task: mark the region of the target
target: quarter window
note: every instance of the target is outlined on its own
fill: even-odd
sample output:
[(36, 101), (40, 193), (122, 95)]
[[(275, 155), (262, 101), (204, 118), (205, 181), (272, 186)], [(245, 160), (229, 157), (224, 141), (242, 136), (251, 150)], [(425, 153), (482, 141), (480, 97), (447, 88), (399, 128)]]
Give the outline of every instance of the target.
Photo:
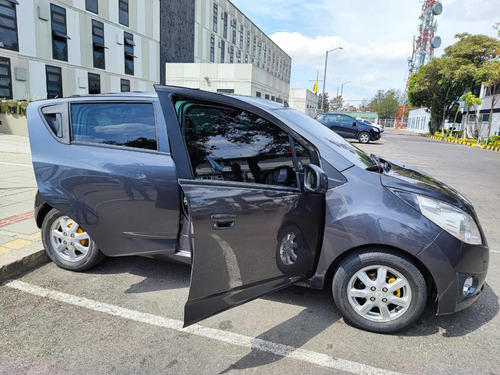
[(10, 61), (8, 58), (0, 57), (0, 98), (12, 99), (12, 81), (11, 76)]
[(18, 42), (17, 24), (16, 11), (17, 1), (0, 0), (0, 48), (3, 48), (16, 51), (19, 51)]
[(46, 65), (46, 75), (47, 97), (49, 99), (54, 98), (58, 98), (63, 97), (62, 83), (62, 79), (61, 68), (53, 66)]
[(120, 84), (121, 82), (121, 92), (130, 92), (130, 80), (125, 79), (121, 79)]
[(155, 118), (152, 104), (144, 103), (100, 103), (98, 104), (73, 104), (71, 108), (72, 128), (74, 141), (78, 141), (109, 145), (122, 146), (153, 150), (157, 150)]
[(98, 0), (86, 0), (86, 10), (92, 12), (96, 14), (98, 14)]
[(89, 73), (88, 74), (88, 75), (89, 94), (99, 94), (101, 93), (100, 76), (99, 74)]
[(66, 15), (66, 11), (64, 8), (51, 4), (51, 18), (52, 38), (52, 42), (53, 58), (59, 60), (68, 61), (68, 51), (67, 40), (71, 38), (67, 35)]
[(93, 64), (95, 68), (105, 69), (105, 55), (104, 34), (104, 24), (98, 21), (92, 20), (92, 28), (93, 50)]
[(129, 1), (127, 0), (119, 0), (119, 23), (125, 26), (129, 26)]
[(124, 32), (124, 50), (125, 70), (125, 74), (134, 75), (134, 48), (135, 44), (133, 40), (133, 35), (129, 33)]
[[(178, 116), (183, 132), (195, 178), (276, 185), (295, 187), (297, 183), (290, 135), (265, 119), (244, 110), (195, 103), (187, 106), (175, 106), (182, 109)], [(301, 148), (302, 156), (305, 160), (307, 151)]]

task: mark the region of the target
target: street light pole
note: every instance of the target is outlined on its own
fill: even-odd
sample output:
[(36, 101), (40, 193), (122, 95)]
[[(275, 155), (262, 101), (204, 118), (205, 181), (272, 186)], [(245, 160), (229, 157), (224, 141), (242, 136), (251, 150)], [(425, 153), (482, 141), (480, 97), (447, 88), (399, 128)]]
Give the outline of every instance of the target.
[(343, 97), (343, 86), (352, 82), (349, 81), (347, 82), (345, 82), (341, 84), (341, 92), (340, 96)]
[(327, 67), (328, 55), (329, 53), (339, 49), (343, 49), (342, 47), (338, 47), (329, 51), (327, 49), (326, 54), (325, 60), (324, 75), (323, 85), (322, 96), (322, 108), (324, 111), (325, 99), (325, 89), (326, 79)]

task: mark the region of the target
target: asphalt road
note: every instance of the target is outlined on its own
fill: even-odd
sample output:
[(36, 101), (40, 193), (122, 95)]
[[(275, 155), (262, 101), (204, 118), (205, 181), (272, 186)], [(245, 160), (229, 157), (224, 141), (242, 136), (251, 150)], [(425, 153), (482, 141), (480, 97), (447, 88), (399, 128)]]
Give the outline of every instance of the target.
[(47, 264), (23, 276), (14, 283), (0, 288), (0, 374), (132, 373), (165, 374), (257, 373), (298, 374), (358, 373), (371, 374), (393, 372), (411, 374), (500, 374), (500, 325), (498, 296), (500, 292), (500, 239), (499, 218), (500, 154), (436, 141), (418, 136), (399, 135), (395, 132), (386, 131), (381, 141), (363, 146), (364, 150), (415, 165), (466, 194), (475, 204), (492, 250), (490, 268), (485, 290), (481, 298), (468, 309), (450, 316), (434, 317), (434, 306), (429, 306), (415, 326), (396, 335), (379, 335), (358, 330), (344, 323), (334, 305), (329, 291), (313, 291), (299, 287), (292, 287), (203, 321), (198, 327), (185, 330), (180, 327), (189, 284), (190, 267), (137, 257), (108, 259), (96, 268), (85, 273), (71, 273)]

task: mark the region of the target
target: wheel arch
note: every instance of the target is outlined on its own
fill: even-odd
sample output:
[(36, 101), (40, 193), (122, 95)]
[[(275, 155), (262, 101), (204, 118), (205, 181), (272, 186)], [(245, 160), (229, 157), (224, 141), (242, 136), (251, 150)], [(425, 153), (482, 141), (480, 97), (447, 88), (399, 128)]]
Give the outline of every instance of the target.
[(44, 219), (53, 207), (46, 202), (41, 195), (39, 191), (37, 191), (35, 198), (35, 220), (37, 227), (41, 229), (43, 222)]
[(382, 244), (367, 244), (352, 248), (343, 253), (335, 259), (332, 262), (329, 266), (323, 282), (323, 288), (327, 285), (331, 288), (331, 283), (336, 270), (341, 262), (346, 258), (356, 253), (360, 253), (367, 250), (375, 250), (387, 252), (399, 256), (405, 257), (413, 263), (421, 273), (426, 283), (428, 296), (431, 296), (434, 288), (435, 290), (435, 281), (429, 269), (414, 255), (400, 248), (394, 246)]

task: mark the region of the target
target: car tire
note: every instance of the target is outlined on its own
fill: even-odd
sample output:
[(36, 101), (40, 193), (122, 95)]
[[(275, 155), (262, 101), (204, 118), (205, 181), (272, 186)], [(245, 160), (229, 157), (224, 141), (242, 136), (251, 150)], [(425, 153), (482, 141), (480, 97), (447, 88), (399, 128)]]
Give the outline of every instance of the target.
[(290, 274), (305, 273), (309, 272), (309, 267), (311, 263), (311, 253), (308, 245), (304, 238), (302, 232), (298, 226), (294, 224), (290, 224), (279, 231), (278, 240), (276, 251), (276, 263), (281, 272), (285, 274)]
[(73, 271), (82, 271), (87, 270), (95, 266), (103, 260), (105, 256), (98, 248), (96, 244), (84, 230), (75, 221), (64, 215), (56, 209), (52, 209), (45, 217), (42, 223), (41, 232), (42, 241), (47, 254), (54, 263), (61, 268)]
[(370, 142), (371, 138), (370, 134), (367, 132), (362, 132), (358, 134), (358, 140), (360, 143), (367, 144)]
[[(337, 268), (332, 281), (332, 291), (335, 304), (342, 314), (345, 321), (354, 326), (368, 331), (380, 333), (392, 333), (403, 329), (414, 323), (421, 315), (425, 308), (427, 300), (427, 289), (425, 280), (418, 268), (406, 257), (385, 250), (375, 249), (371, 251), (365, 251), (353, 254), (342, 261)], [(397, 285), (401, 288), (394, 289)]]

